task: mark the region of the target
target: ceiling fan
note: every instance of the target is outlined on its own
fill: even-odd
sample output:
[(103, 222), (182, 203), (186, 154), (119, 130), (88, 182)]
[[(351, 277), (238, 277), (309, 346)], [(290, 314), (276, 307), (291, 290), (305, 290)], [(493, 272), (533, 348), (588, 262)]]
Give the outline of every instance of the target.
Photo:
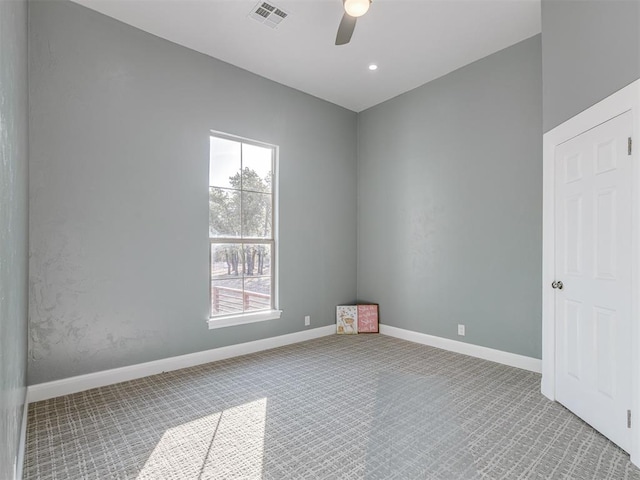
[(343, 4), (345, 12), (339, 25), (335, 43), (335, 45), (343, 45), (349, 43), (355, 28), (357, 18), (365, 14), (368, 10), (372, 0), (343, 0)]

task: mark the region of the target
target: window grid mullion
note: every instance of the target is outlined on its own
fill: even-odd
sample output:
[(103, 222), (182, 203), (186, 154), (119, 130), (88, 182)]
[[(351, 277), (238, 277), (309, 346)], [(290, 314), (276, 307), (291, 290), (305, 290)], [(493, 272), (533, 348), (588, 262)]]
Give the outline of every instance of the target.
[(210, 244), (268, 244), (273, 246), (274, 242), (273, 238), (264, 238), (266, 239), (258, 238), (221, 238), (217, 237), (215, 238), (209, 238)]
[[(244, 239), (244, 184), (243, 186), (244, 176), (243, 171), (244, 167), (243, 163), (244, 155), (244, 143), (241, 143), (240, 146), (240, 237)], [(243, 284), (243, 291), (244, 289), (244, 282)]]

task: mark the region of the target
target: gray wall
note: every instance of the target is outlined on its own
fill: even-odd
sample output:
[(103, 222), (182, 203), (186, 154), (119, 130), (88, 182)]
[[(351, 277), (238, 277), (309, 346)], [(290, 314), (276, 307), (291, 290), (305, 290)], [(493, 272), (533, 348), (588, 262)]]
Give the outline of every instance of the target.
[(17, 469), (22, 414), (25, 406), (27, 349), (27, 246), (28, 242), (27, 173), (28, 160), (27, 133), (28, 90), (27, 85), (27, 0), (13, 1), (0, 1), (0, 479), (13, 479)]
[(543, 115), (543, 127), (546, 132), (618, 90), (640, 78), (640, 0), (542, 0)]
[[(541, 41), (538, 35), (359, 114), (358, 197), (358, 299), (379, 301), (382, 322), (389, 325), (533, 357), (541, 357), (541, 206), (542, 180), (541, 143), (542, 127)], [(457, 337), (457, 323), (466, 324), (466, 337)]]
[[(69, 2), (33, 2), (30, 8), (30, 136), (31, 241), (30, 246), (30, 339), (29, 384), (36, 383), (304, 330), (304, 314), (310, 314), (313, 328), (335, 322), (334, 306), (356, 297), (356, 114), (138, 30)], [(280, 145), (280, 305), (284, 312), (281, 320), (208, 331), (205, 322), (208, 317), (208, 154), (210, 129)]]

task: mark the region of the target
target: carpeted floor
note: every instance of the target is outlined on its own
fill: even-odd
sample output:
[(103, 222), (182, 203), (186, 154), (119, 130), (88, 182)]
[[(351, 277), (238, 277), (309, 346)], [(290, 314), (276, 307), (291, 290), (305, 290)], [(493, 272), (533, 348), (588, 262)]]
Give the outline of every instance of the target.
[(640, 471), (630, 463), (628, 455), (557, 403), (550, 402), (539, 393), (540, 375), (379, 335), (332, 336), (251, 355), (159, 375), (32, 404), (29, 411), (25, 479), (387, 479), (640, 479)]

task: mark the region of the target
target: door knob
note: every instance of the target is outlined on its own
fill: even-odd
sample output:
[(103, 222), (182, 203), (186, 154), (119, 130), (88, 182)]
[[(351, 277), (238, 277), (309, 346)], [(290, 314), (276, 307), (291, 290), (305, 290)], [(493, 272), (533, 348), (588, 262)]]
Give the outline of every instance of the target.
[(552, 283), (552, 288), (557, 289), (563, 290), (563, 282), (561, 281), (555, 281), (553, 282)]

